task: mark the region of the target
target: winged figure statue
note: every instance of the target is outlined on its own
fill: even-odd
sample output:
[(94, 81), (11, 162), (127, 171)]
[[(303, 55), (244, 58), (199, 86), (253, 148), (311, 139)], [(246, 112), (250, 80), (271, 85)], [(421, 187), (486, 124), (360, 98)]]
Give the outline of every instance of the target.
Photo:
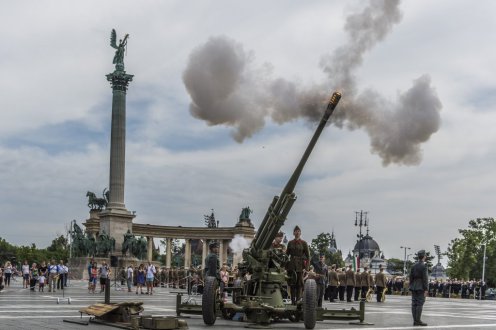
[(123, 70), (124, 66), (124, 55), (127, 44), (127, 40), (129, 36), (129, 34), (125, 34), (124, 39), (119, 39), (119, 44), (117, 44), (117, 37), (115, 29), (112, 29), (110, 39), (110, 46), (117, 50), (116, 51), (113, 60), (113, 64), (116, 64), (116, 69), (122, 68)]

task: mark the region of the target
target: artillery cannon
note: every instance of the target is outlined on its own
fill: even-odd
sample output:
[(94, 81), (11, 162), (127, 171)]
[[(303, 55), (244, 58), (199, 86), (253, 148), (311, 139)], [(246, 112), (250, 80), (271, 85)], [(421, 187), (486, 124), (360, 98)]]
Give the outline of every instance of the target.
[(283, 298), (284, 287), (288, 279), (284, 267), (288, 257), (272, 247), (272, 242), (283, 225), (296, 199), (294, 189), (305, 165), (315, 145), (341, 97), (341, 93), (335, 92), (332, 96), (325, 112), (298, 165), (279, 196), (274, 197), (250, 246), (243, 251), (243, 261), (238, 267), (241, 274), (249, 273), (252, 278), (225, 289), (232, 292), (232, 302), (226, 302), (218, 293), (218, 280), (214, 277), (206, 277), (203, 292), (201, 310), (188, 304), (182, 304), (179, 294), (177, 300), (177, 313), (187, 313), (202, 314), (205, 325), (213, 325), (219, 312), (225, 318), (231, 318), (237, 313), (243, 313), (248, 321), (260, 325), (268, 325), (273, 320), (289, 319), (295, 323), (303, 319), (306, 329), (314, 329), (317, 320), (332, 319), (359, 319), (363, 323), (363, 303), (360, 307), (360, 315), (356, 310), (346, 311), (330, 311), (317, 307), (316, 281), (308, 278), (305, 283), (303, 300), (294, 305), (286, 304)]

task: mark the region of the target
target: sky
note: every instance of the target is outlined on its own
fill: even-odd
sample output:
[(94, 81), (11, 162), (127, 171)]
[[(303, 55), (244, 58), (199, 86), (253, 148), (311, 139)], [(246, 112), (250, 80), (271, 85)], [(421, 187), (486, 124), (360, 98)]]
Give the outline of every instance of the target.
[(282, 229), (290, 238), (293, 227), (299, 225), (307, 242), (322, 232), (334, 232), (339, 249), (346, 255), (354, 246), (359, 228), (354, 226), (356, 211), (367, 211), (370, 235), (378, 242), (386, 258), (404, 258), (403, 246), (410, 247), (409, 254), (423, 248), (434, 254), (435, 243), (444, 251), (470, 219), (493, 216), (495, 177), (496, 113), (496, 49), (492, 34), (496, 30), (495, 1), (398, 1), (220, 1), (3, 1), (0, 16), (0, 236), (13, 244), (47, 246), (56, 235), (65, 234), (73, 218), (80, 224), (88, 218), (86, 191), (94, 191), (99, 197), (108, 185), (112, 89), (104, 76), (113, 71), (114, 49), (110, 47), (110, 32), (115, 27), (118, 37), (130, 34), (124, 62), (127, 73), (135, 75), (127, 94), (127, 123), (125, 203), (128, 210), (136, 212), (135, 222), (173, 226), (204, 226), (203, 216), (213, 210), (221, 226), (234, 226), (243, 207), (250, 206), (254, 225), (258, 227), (274, 195), (279, 195), (301, 157), (332, 94), (337, 89), (343, 96), (309, 159), (295, 190), (298, 197)]

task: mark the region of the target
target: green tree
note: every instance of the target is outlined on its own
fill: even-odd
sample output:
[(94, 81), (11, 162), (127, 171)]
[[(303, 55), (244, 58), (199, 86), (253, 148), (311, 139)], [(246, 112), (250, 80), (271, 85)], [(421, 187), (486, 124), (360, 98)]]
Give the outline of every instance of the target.
[(9, 243), (4, 239), (0, 237), (0, 265), (4, 265), (6, 261), (11, 261), (13, 257), (17, 256), (16, 255), (16, 247)]
[(466, 279), (481, 279), (482, 275), (484, 246), (486, 243), (486, 269), (485, 278), (490, 286), (495, 286), (496, 266), (493, 261), (496, 254), (496, 223), (494, 218), (478, 218), (469, 222), (468, 229), (459, 229), (460, 237), (453, 239), (449, 245), (446, 254), (448, 257), (448, 274), (451, 278)]
[(326, 258), (326, 261), (329, 265), (336, 264), (337, 267), (344, 267), (344, 262), (341, 250), (331, 251), (330, 248), (332, 238), (331, 234), (327, 233), (320, 233), (316, 238), (311, 240), (310, 249), (311, 255), (318, 254), (324, 254)]
[[(426, 259), (425, 263), (427, 266), (429, 272), (430, 272), (433, 266), (432, 260), (434, 259), (434, 256), (431, 256), (429, 251), (427, 251), (426, 254)], [(417, 261), (418, 263), (418, 256), (415, 254), (413, 258), (416, 264)]]
[(404, 265), (404, 260), (402, 260), (395, 258), (391, 258), (387, 260), (387, 265), (386, 267), (388, 272), (391, 274), (397, 275), (398, 274), (403, 273)]

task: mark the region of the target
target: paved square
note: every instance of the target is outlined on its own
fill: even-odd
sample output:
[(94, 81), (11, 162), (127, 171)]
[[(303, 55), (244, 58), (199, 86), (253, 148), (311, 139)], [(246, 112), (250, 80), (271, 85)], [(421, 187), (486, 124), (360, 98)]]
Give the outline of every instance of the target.
[[(423, 320), (428, 323), (429, 327), (413, 327), (410, 311), (410, 297), (388, 296), (386, 302), (381, 304), (374, 302), (366, 303), (366, 321), (375, 324), (367, 326), (350, 325), (346, 322), (340, 321), (333, 321), (317, 322), (316, 329), (420, 329), (496, 329), (496, 301), (480, 301), (456, 299), (428, 298), (424, 307)], [(56, 293), (36, 292), (21, 288), (20, 283), (15, 283), (0, 293), (0, 329), (112, 329), (107, 326), (92, 324), (87, 326), (63, 322), (64, 319), (76, 320), (80, 318), (79, 309), (97, 302), (103, 302), (104, 298), (103, 294), (88, 294), (85, 281), (72, 281), (70, 286), (64, 291), (65, 297), (71, 297), (71, 305), (66, 300), (57, 305), (57, 298), (62, 298), (63, 294), (60, 289)], [(158, 316), (175, 315), (175, 306), (176, 296), (173, 292), (177, 289), (158, 288), (152, 296), (130, 293), (111, 288), (111, 301), (140, 300), (144, 302), (144, 314)], [(218, 318), (215, 324), (211, 329), (244, 329), (247, 324), (242, 322), (228, 321)], [(202, 329), (207, 328), (203, 323), (201, 316), (191, 315), (184, 315), (190, 329)], [(271, 324), (274, 329), (304, 329), (303, 323), (293, 323), (286, 321)], [(327, 303), (323, 306), (331, 309), (358, 307), (357, 303)], [(201, 303), (201, 296), (196, 296), (197, 302)]]

